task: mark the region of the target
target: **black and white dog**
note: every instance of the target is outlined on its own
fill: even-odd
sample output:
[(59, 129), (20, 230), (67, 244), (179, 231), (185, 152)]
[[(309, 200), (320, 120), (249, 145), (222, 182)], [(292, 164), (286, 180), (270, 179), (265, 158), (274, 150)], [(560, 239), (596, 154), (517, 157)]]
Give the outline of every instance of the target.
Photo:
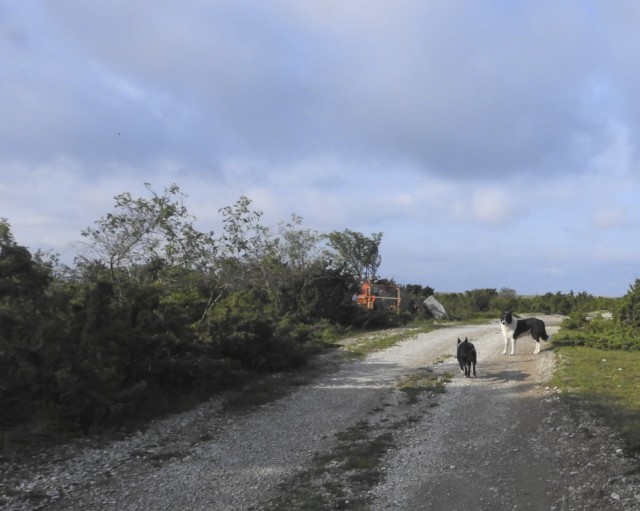
[(515, 354), (516, 339), (528, 333), (532, 336), (536, 343), (534, 354), (539, 354), (540, 350), (540, 339), (547, 341), (550, 339), (546, 332), (545, 325), (543, 321), (537, 318), (518, 319), (513, 317), (512, 311), (507, 311), (502, 314), (500, 322), (505, 344), (504, 350), (501, 354), (506, 354), (509, 346), (509, 341), (511, 341), (511, 349), (510, 356)]
[(476, 368), (477, 354), (474, 345), (469, 342), (467, 338), (462, 342), (458, 337), (457, 344), (457, 357), (461, 370), (467, 378), (470, 377), (473, 370), (473, 377), (476, 377)]

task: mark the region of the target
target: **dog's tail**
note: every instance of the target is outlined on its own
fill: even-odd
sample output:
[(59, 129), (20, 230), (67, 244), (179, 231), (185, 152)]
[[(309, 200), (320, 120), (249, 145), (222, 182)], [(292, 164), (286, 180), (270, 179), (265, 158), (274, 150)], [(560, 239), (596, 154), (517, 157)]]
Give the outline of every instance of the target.
[(547, 334), (546, 329), (544, 322), (540, 321), (539, 321), (537, 326), (539, 327), (535, 330), (537, 330), (540, 338), (545, 341), (549, 341), (551, 337)]

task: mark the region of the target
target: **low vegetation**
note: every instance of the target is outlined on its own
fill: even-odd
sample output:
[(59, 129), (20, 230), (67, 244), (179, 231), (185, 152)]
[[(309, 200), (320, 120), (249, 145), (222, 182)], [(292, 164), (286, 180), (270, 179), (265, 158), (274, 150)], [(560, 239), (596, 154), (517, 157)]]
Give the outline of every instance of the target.
[(451, 381), (452, 377), (451, 373), (436, 374), (427, 367), (421, 371), (415, 372), (400, 383), (399, 388), (407, 397), (407, 401), (410, 405), (416, 403), (420, 394), (427, 392), (434, 394), (440, 394), (444, 392), (446, 384)]
[(626, 295), (616, 301), (610, 309), (587, 313), (583, 310), (573, 310), (563, 323), (561, 331), (552, 338), (558, 358), (559, 366), (552, 383), (559, 387), (567, 398), (579, 405), (589, 407), (605, 418), (623, 437), (630, 452), (640, 452), (640, 375), (638, 371), (640, 364), (640, 280), (636, 280)]
[(559, 368), (554, 376), (552, 384), (560, 388), (565, 396), (575, 404), (581, 406), (587, 406), (606, 419), (609, 424), (620, 432), (630, 452), (640, 452), (640, 375), (638, 371), (640, 364), (640, 351), (605, 350), (580, 346), (575, 348), (561, 347), (556, 349), (559, 362)]

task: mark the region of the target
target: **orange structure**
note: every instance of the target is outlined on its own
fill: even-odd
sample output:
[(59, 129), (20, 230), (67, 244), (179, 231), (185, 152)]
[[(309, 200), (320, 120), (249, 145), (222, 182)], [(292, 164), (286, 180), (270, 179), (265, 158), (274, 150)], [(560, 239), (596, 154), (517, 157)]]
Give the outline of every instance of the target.
[(357, 303), (368, 310), (394, 310), (399, 314), (401, 301), (400, 286), (383, 283), (373, 283), (369, 281), (364, 281), (361, 285), (360, 293), (356, 297)]

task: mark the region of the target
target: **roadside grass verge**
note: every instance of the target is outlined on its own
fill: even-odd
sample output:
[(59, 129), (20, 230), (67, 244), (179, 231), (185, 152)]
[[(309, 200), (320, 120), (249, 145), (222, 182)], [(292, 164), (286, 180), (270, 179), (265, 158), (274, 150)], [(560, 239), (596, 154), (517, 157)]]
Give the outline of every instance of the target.
[(625, 442), (628, 452), (640, 453), (640, 371), (640, 351), (604, 350), (585, 347), (556, 347), (555, 350), (559, 364), (551, 383), (559, 388), (564, 395), (585, 404), (605, 419), (610, 426), (619, 431)]

